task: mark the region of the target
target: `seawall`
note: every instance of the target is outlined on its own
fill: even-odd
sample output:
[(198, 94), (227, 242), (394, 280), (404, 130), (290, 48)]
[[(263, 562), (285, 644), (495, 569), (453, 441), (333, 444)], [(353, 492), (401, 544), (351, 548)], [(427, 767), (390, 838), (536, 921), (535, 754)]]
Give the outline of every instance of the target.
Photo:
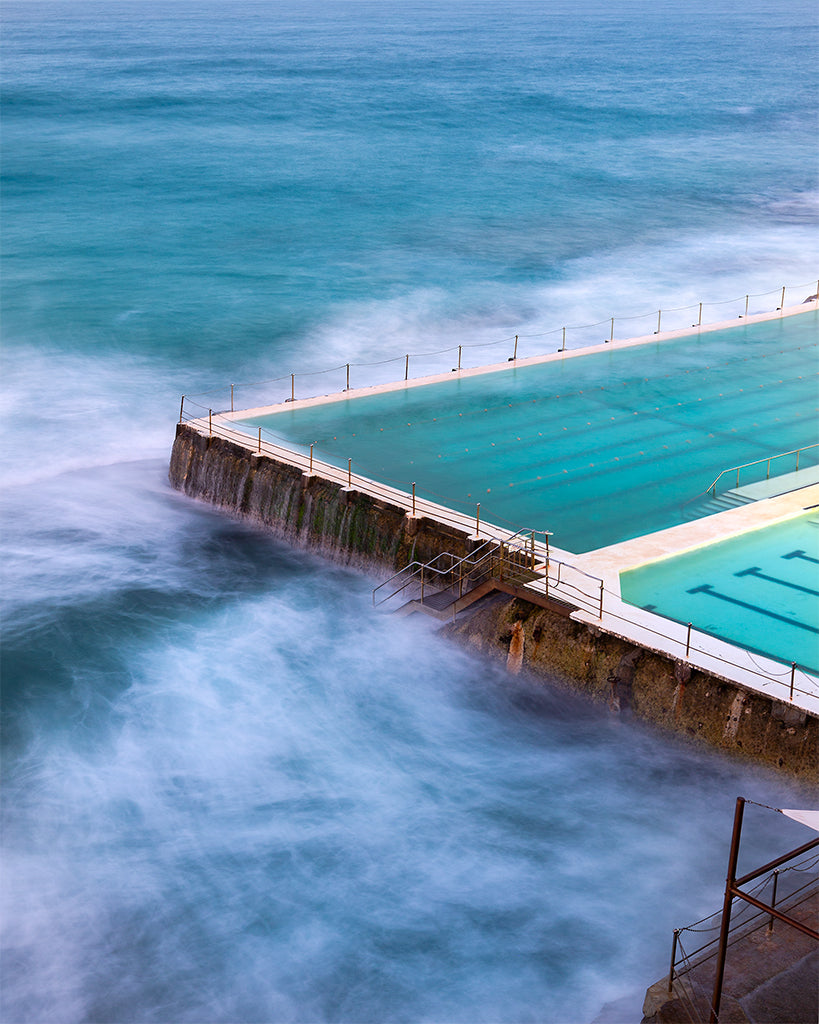
[[(506, 663), (512, 673), (522, 671), (606, 703), (613, 713), (633, 717), (774, 769), (811, 784), (819, 784), (819, 717), (653, 650), (635, 645), (593, 624), (572, 619), (569, 610), (499, 594), (483, 600), (443, 629), (454, 639)], [(303, 470), (287, 461), (218, 436), (210, 437), (191, 425), (178, 424), (169, 473), (171, 485), (186, 494), (258, 524), (282, 540), (381, 576), (415, 561), (427, 562), (443, 551), (463, 556), (476, 545), (469, 532), (425, 516), (413, 517), (401, 506)]]

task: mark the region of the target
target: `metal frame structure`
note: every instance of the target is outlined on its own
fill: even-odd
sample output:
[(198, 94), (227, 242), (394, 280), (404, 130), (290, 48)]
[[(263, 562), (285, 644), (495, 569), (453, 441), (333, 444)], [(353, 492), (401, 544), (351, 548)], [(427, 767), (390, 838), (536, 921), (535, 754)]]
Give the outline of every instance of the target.
[(819, 838), (814, 839), (737, 879), (736, 874), (744, 809), (746, 798), (738, 797), (736, 803), (720, 932), (717, 954), (717, 965), (710, 1013), (709, 1024), (719, 1024), (719, 1012), (724, 976), (733, 898), (739, 898), (819, 942), (819, 933), (794, 918), (742, 891), (742, 886), (787, 862), (798, 857), (819, 846)]

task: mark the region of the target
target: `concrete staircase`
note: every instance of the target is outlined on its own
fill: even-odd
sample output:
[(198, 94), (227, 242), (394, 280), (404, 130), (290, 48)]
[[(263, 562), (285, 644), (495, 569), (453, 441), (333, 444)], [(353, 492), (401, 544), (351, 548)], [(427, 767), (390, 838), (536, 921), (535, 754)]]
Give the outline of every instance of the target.
[(750, 503), (755, 499), (744, 494), (740, 491), (730, 490), (720, 494), (705, 498), (698, 502), (691, 505), (685, 512), (685, 519), (691, 521), (699, 519)]

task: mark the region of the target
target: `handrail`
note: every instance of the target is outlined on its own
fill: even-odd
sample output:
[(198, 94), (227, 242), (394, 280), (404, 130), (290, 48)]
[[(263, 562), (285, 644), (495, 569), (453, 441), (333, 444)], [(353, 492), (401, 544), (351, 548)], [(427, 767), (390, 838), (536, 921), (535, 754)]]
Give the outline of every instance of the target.
[(741, 469), (757, 465), (767, 462), (768, 466), (766, 479), (770, 479), (770, 464), (773, 460), (783, 458), (793, 454), (797, 455), (795, 471), (799, 470), (799, 454), (804, 451), (814, 448), (819, 448), (819, 443), (814, 443), (790, 451), (759, 459), (723, 470), (703, 494), (716, 494), (716, 486), (720, 479), (726, 474), (736, 472), (737, 475), (735, 487), (739, 487), (739, 473)]
[[(480, 573), (486, 560), (494, 555), (498, 549), (512, 549), (518, 556), (524, 555), (527, 561), (534, 561), (535, 541), (535, 534), (546, 537), (546, 556), (548, 560), (548, 545), (549, 531), (521, 529), (508, 538), (490, 538), (477, 548), (463, 556), (459, 557), (449, 552), (442, 552), (426, 563), (412, 562), (381, 583), (372, 592), (373, 606), (377, 607), (401, 593), (420, 576), (422, 587), (422, 600), (425, 581), (424, 574), (429, 573), (438, 578), (440, 589), (445, 589), (448, 584), (443, 582), (445, 578), (462, 583), (465, 578), (474, 578), (476, 573)], [(405, 581), (386, 596), (378, 600), (376, 596), (384, 587), (405, 576)], [(452, 560), (448, 568), (442, 569), (436, 563), (445, 558)], [(463, 573), (464, 567), (468, 567), (469, 572)]]

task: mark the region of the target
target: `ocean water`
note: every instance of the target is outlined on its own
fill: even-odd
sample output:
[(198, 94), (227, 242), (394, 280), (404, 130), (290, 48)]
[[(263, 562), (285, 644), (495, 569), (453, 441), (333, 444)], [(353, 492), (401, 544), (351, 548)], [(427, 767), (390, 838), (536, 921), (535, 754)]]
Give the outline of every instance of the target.
[[(169, 490), (165, 470), (182, 392), (495, 339), (752, 294), (752, 306), (773, 306), (783, 284), (800, 300), (815, 291), (818, 249), (815, 126), (817, 19), (812, 3), (712, 0), (687, 3), (344, 2), (5, 2), (2, 14), (3, 798), (1, 1017), (3, 1022), (592, 1021), (608, 1003), (607, 1019), (638, 1020), (644, 988), (667, 971), (671, 929), (718, 906), (735, 795), (793, 807), (807, 797), (766, 774), (684, 745), (546, 687), (533, 687), (440, 640), (430, 623), (379, 618), (369, 610), (371, 580), (288, 549)], [(804, 841), (803, 830), (758, 809), (748, 816), (748, 863)]]

